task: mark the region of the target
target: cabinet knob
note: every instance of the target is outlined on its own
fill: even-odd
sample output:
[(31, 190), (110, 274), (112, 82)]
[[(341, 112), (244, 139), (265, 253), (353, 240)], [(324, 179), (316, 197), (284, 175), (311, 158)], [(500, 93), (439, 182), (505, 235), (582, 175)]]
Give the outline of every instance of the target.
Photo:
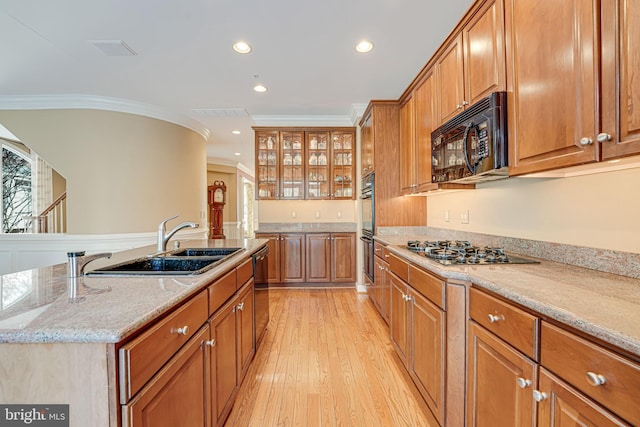
[(579, 140), (580, 145), (585, 146), (593, 144), (593, 140), (592, 139), (587, 137), (584, 137)]
[(216, 340), (214, 339), (210, 340), (208, 340), (203, 343), (207, 346), (213, 347), (214, 345), (215, 347)]
[(602, 385), (606, 383), (606, 378), (602, 375), (592, 372), (587, 372), (586, 375), (587, 379), (590, 384), (591, 385), (595, 387)]
[(242, 303), (238, 304), (237, 308), (238, 310), (243, 311), (244, 306), (244, 302), (240, 302)]
[(532, 385), (532, 381), (527, 379), (520, 377), (518, 379), (517, 377), (517, 382), (518, 386), (524, 389)]
[(602, 143), (603, 142), (611, 141), (612, 137), (610, 134), (605, 133), (601, 133), (597, 135), (597, 141)]
[(463, 100), (461, 104), (461, 106), (464, 106), (462, 107), (469, 105), (469, 104), (470, 103), (465, 100)]
[(536, 402), (541, 402), (547, 399), (548, 396), (547, 393), (541, 392), (537, 390), (534, 390), (533, 393), (533, 397)]
[(456, 110), (462, 109), (464, 107), (460, 104), (457, 104), (456, 106)]
[(504, 319), (504, 316), (500, 316), (491, 314), (488, 314), (488, 319), (490, 323), (495, 323), (499, 321)]
[(189, 328), (188, 325), (187, 325), (178, 328), (174, 331), (178, 334), (185, 335), (185, 337), (188, 333)]

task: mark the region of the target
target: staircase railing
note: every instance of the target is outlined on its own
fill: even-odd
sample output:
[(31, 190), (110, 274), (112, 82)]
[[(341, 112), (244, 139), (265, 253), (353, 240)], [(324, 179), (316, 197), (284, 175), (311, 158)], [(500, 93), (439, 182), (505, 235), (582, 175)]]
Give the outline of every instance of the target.
[(66, 201), (67, 193), (64, 192), (48, 207), (39, 215), (34, 218), (33, 231), (43, 233), (66, 233)]

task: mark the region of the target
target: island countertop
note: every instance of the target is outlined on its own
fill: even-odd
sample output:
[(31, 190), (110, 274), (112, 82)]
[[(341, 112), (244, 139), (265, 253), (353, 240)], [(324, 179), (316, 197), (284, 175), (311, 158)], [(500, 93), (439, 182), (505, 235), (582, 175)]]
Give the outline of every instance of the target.
[[(376, 236), (376, 240), (386, 245), (389, 251), (446, 279), (463, 281), (492, 292), (532, 310), (547, 318), (552, 319), (627, 351), (640, 359), (640, 279), (592, 270), (551, 261), (541, 260), (541, 264), (477, 265), (455, 265), (445, 266), (437, 262), (407, 250), (403, 242), (407, 242), (407, 236)], [(424, 236), (419, 236), (423, 240), (429, 240)]]
[[(190, 297), (245, 260), (267, 243), (266, 239), (193, 240), (182, 242), (182, 248), (225, 247), (239, 247), (243, 249), (201, 275), (159, 276), (83, 276), (79, 278), (78, 300), (74, 303), (69, 299), (67, 264), (62, 264), (9, 274), (2, 276), (2, 304), (0, 308), (0, 343), (89, 342), (117, 343), (129, 336), (134, 331)], [(116, 253), (111, 258), (92, 261), (87, 270), (142, 257), (155, 252), (154, 245)]]

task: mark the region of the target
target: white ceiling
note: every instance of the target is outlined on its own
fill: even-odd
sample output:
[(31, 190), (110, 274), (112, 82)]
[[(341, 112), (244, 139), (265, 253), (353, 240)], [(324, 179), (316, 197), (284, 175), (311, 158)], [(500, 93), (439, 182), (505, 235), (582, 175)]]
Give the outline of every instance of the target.
[[(208, 157), (241, 164), (253, 171), (253, 134), (250, 127), (255, 124), (350, 123), (354, 108), (374, 99), (397, 99), (470, 6), (471, 0), (145, 0), (0, 0), (0, 101), (26, 95), (82, 95), (112, 98), (139, 103), (196, 121), (211, 132), (207, 148)], [(137, 56), (121, 57), (105, 56), (89, 40), (122, 40), (136, 52)], [(245, 117), (214, 118), (196, 114), (195, 109), (245, 109)], [(239, 56), (230, 46), (240, 38), (253, 45), (253, 53)], [(372, 40), (376, 47), (368, 54), (357, 54), (353, 47), (363, 37)], [(264, 95), (253, 92), (252, 88), (259, 81), (270, 89)], [(241, 135), (231, 135), (231, 129), (240, 129)]]

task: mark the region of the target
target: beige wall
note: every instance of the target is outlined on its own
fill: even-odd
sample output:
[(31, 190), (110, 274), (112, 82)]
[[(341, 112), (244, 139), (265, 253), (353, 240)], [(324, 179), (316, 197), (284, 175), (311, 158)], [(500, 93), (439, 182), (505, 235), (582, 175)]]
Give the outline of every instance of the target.
[(206, 141), (199, 134), (181, 126), (155, 119), (131, 114), (93, 110), (30, 110), (26, 111), (0, 111), (0, 122), (8, 129), (50, 163), (67, 181), (67, 221), (69, 234), (104, 234), (154, 231), (161, 220), (178, 214), (180, 218), (169, 223), (170, 227), (180, 221), (196, 221), (205, 227), (206, 197)]
[[(262, 200), (258, 202), (259, 208), (259, 213), (258, 217), (259, 223), (268, 223), (279, 222), (283, 223), (310, 222), (357, 222), (357, 205), (355, 200), (339, 201), (328, 201), (306, 200), (297, 201), (293, 200), (276, 201), (266, 200)], [(320, 218), (315, 217), (317, 212)], [(292, 215), (295, 211), (295, 217)]]
[(223, 222), (232, 222), (239, 221), (238, 216), (238, 176), (236, 168), (228, 166), (209, 164), (207, 166), (207, 186), (212, 185), (215, 180), (223, 181), (227, 187), (226, 198), (226, 203), (223, 210)]
[[(636, 253), (640, 253), (640, 168), (575, 177), (554, 179), (514, 178), (480, 185), (476, 190), (462, 191), (428, 197), (428, 226), (523, 238)], [(469, 209), (469, 224), (460, 224), (460, 213)], [(445, 210), (450, 211), (450, 222), (444, 222)]]

